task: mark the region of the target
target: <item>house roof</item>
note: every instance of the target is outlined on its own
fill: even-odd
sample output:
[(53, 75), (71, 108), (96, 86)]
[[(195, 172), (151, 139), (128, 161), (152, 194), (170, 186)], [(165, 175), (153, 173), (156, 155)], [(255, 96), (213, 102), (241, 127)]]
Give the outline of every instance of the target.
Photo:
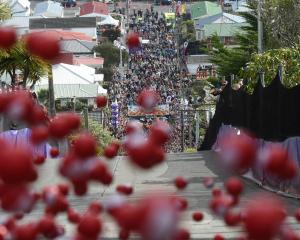
[(12, 7), (13, 6), (18, 3), (25, 8), (28, 7), (30, 7), (30, 1), (26, 0), (11, 0), (13, 1), (8, 1), (10, 6)]
[(80, 65), (82, 64), (92, 66), (103, 65), (104, 61), (105, 60), (101, 57), (84, 56), (75, 56), (74, 59), (74, 64), (76, 65)]
[(222, 13), (211, 16), (208, 16), (200, 19), (196, 22), (195, 27), (196, 29), (200, 29), (203, 28), (204, 25), (208, 24), (217, 23), (221, 24), (234, 23), (245, 23), (246, 21), (243, 17), (227, 13), (222, 12)]
[(211, 24), (208, 24), (204, 26), (204, 33), (206, 37), (208, 37), (214, 34), (216, 34), (221, 37), (231, 37), (235, 35), (238, 31), (241, 31), (241, 27), (243, 26), (247, 26), (249, 24), (245, 23), (236, 23), (222, 24), (215, 23)]
[(27, 16), (15, 16), (10, 19), (3, 21), (2, 25), (7, 26), (11, 26), (17, 28), (29, 28), (29, 18), (31, 17)]
[(192, 19), (198, 19), (203, 17), (210, 16), (214, 15), (219, 14), (222, 12), (221, 6), (218, 4), (214, 2), (204, 1), (200, 2), (199, 2), (192, 4), (191, 8), (190, 6), (191, 15)]
[[(94, 98), (98, 96), (98, 85), (96, 84), (82, 84), (84, 85), (78, 84), (73, 84), (57, 85), (58, 84), (54, 85), (54, 94), (56, 99), (72, 98), (75, 96), (78, 98)], [(48, 89), (48, 85), (40, 85), (36, 86), (35, 91), (39, 91), (41, 89)]]
[(88, 14), (95, 13), (104, 15), (108, 15), (109, 14), (109, 10), (107, 4), (99, 2), (97, 2), (91, 1), (93, 2), (88, 2), (81, 5), (80, 8), (80, 16), (83, 16)]
[(48, 30), (40, 29), (39, 32), (45, 32), (50, 33), (58, 38), (58, 39), (63, 40), (74, 40), (91, 41), (91, 43), (93, 39), (90, 36), (80, 32), (67, 31), (59, 30), (53, 30), (55, 29)]
[(43, 1), (45, 2), (41, 2), (37, 3), (34, 9), (34, 16), (38, 16), (55, 17), (62, 17), (63, 15), (63, 7), (59, 4), (61, 3), (50, 1)]
[(29, 28), (32, 29), (43, 29), (47, 28), (49, 29), (54, 28), (58, 29), (77, 28), (96, 28), (96, 23), (100, 20), (96, 17), (86, 17), (82, 18), (78, 17), (73, 17), (75, 18), (40, 18), (30, 19), (29, 22)]
[[(91, 53), (93, 48), (94, 47), (91, 47), (87, 44), (85, 44), (86, 42), (75, 39), (70, 39), (72, 40), (64, 40), (60, 42), (61, 50), (67, 52), (75, 53), (80, 54), (78, 53), (84, 54)], [(91, 42), (93, 43), (93, 46), (97, 45), (96, 44), (95, 42)]]

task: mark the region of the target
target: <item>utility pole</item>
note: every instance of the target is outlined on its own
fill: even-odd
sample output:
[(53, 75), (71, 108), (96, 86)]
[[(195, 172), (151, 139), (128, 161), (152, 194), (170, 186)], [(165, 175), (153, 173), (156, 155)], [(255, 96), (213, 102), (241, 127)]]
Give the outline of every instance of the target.
[(127, 34), (129, 30), (129, 0), (126, 0), (126, 27), (125, 27)]
[(259, 54), (263, 52), (263, 25), (261, 17), (262, 4), (262, 0), (258, 0), (257, 12), (258, 28), (258, 52)]

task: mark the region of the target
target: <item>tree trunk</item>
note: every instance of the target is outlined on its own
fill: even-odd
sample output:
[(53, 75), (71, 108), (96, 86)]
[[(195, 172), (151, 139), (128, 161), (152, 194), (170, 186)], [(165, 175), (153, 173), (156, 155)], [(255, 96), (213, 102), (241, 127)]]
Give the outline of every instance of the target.
[(55, 115), (55, 105), (54, 88), (53, 79), (52, 70), (52, 66), (50, 66), (48, 72), (48, 80), (49, 96), (49, 113), (51, 117), (54, 117)]
[(27, 82), (27, 80), (29, 76), (29, 69), (27, 68), (25, 68), (23, 74), (23, 80), (22, 84), (24, 88), (26, 88)]

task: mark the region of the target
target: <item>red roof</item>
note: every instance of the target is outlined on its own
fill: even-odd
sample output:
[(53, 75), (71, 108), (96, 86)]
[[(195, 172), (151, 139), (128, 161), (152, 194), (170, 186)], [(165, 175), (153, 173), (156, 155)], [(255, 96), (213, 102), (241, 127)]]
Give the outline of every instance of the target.
[(104, 61), (104, 59), (100, 57), (99, 57), (79, 56), (81, 57), (76, 56), (76, 57), (74, 56), (73, 60), (73, 64), (76, 65), (84, 64), (85, 65), (103, 65)]
[[(62, 40), (74, 40), (89, 41), (93, 41), (92, 37), (89, 36), (83, 33), (79, 32), (75, 32), (59, 30), (52, 30), (54, 29), (48, 30), (50, 29), (44, 30), (41, 29), (36, 31), (41, 32), (46, 32), (53, 35), (59, 39)], [(36, 32), (35, 30), (34, 32)]]
[(73, 53), (69, 53), (61, 52), (58, 57), (54, 59), (54, 60), (50, 63), (54, 65), (54, 64), (58, 64), (63, 63), (73, 65), (74, 63), (74, 58)]
[(97, 2), (91, 1), (93, 2), (88, 2), (81, 5), (80, 8), (80, 16), (87, 15), (87, 14), (96, 13), (100, 14), (107, 15), (109, 14), (109, 10), (107, 4), (101, 2)]

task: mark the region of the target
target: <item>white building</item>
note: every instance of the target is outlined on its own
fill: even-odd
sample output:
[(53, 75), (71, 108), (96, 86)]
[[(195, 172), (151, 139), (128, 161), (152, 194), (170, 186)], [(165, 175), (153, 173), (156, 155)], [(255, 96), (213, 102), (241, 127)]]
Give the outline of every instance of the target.
[[(103, 74), (95, 74), (95, 69), (84, 65), (57, 64), (52, 66), (53, 79), (55, 99), (61, 99), (63, 103), (68, 101), (68, 99), (72, 99), (75, 97), (78, 99), (87, 99), (89, 105), (93, 105), (95, 98), (99, 95), (107, 95), (107, 90), (103, 88), (100, 84), (101, 81), (103, 81)], [(48, 89), (48, 78), (44, 78), (34, 86), (37, 93), (40, 89)]]
[(36, 16), (44, 17), (49, 18), (57, 17), (58, 18), (63, 17), (63, 14), (64, 10), (60, 3), (58, 2), (49, 1), (46, 1), (38, 3), (37, 4), (34, 9), (33, 15)]
[(18, 16), (18, 17), (29, 16), (30, 14), (30, 1), (28, 0), (6, 0), (6, 1), (9, 5), (11, 9), (12, 15), (13, 17)]

